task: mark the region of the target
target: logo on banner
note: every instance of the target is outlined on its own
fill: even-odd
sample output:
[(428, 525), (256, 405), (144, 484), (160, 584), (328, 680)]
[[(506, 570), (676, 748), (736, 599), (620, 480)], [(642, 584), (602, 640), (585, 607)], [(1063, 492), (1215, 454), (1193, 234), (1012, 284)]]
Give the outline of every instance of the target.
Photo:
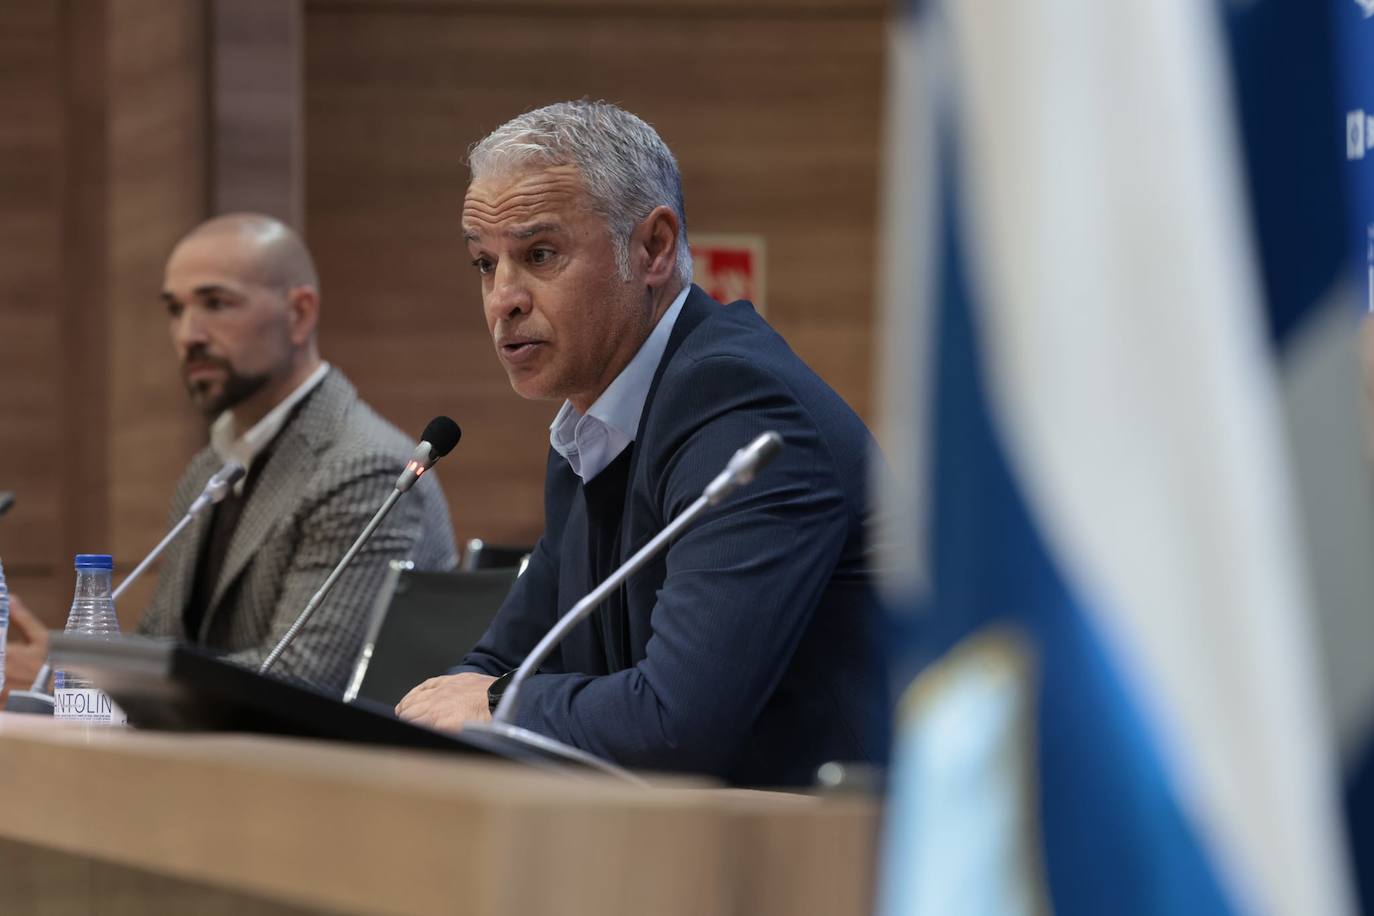
[(1364, 17), (1367, 18), (1374, 16), (1374, 0), (1355, 0), (1358, 6), (1362, 9)]
[[(1353, 160), (1363, 159), (1367, 150), (1374, 148), (1374, 117), (1368, 116), (1362, 108), (1347, 112), (1347, 127), (1346, 131), (1347, 147), (1347, 160)], [(1374, 0), (1369, 1), (1374, 4)]]
[(764, 243), (763, 236), (693, 233), (689, 239), (693, 263), (693, 280), (718, 302), (727, 303), (740, 299), (750, 300), (761, 315), (765, 313)]

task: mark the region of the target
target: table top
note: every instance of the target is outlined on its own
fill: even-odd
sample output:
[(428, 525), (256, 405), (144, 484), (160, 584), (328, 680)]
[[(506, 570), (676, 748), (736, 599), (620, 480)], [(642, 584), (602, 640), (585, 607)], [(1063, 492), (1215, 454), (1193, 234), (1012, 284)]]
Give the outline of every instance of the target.
[(206, 881), (285, 901), (357, 912), (578, 913), (867, 913), (878, 815), (875, 799), (854, 796), (828, 797), (723, 788), (688, 778), (652, 778), (647, 789), (592, 774), (558, 774), (462, 755), (246, 734), (153, 732), (69, 724), (40, 716), (0, 715), (0, 836), (184, 878)]

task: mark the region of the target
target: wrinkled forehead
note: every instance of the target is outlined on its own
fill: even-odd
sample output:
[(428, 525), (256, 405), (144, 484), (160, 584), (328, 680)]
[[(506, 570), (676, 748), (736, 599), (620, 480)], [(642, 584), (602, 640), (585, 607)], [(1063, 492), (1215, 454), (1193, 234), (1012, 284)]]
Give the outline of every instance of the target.
[(580, 170), (570, 165), (551, 166), (485, 173), (472, 181), (465, 196), (462, 216), (464, 235), (468, 236), (492, 230), (496, 226), (557, 217), (565, 220), (592, 211)]

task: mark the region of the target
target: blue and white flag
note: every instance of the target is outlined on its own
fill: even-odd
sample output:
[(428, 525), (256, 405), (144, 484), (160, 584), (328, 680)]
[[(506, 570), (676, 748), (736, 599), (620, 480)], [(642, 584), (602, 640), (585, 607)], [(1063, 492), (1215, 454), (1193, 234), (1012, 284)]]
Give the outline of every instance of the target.
[[(1353, 844), (1353, 858), (1365, 911), (1374, 913), (1374, 662), (1374, 601), (1369, 600), (1374, 578), (1374, 535), (1366, 530), (1352, 537), (1352, 504), (1374, 513), (1374, 496), (1366, 490), (1363, 502), (1352, 498), (1347, 476), (1332, 488), (1346, 498), (1338, 505), (1335, 493), (1309, 511), (1310, 528), (1322, 523), (1327, 534), (1313, 560), (1322, 565), (1320, 582), (1331, 594), (1323, 602), (1323, 632), (1334, 721), (1346, 782), (1346, 803)], [(1346, 253), (1353, 269), (1351, 297), (1364, 312), (1359, 338), (1364, 376), (1363, 402), (1366, 457), (1374, 462), (1374, 337), (1374, 0), (1330, 0), (1334, 5), (1334, 36), (1340, 57), (1338, 89), (1345, 129), (1345, 181), (1338, 191), (1345, 202)], [(1325, 480), (1333, 475), (1320, 466), (1310, 479)]]
[[(1324, 22), (1326, 8), (1298, 0), (1102, 2), (1098, 0), (949, 0), (929, 3), (893, 29), (887, 288), (890, 404), (886, 426), (892, 463), (907, 471), (913, 529), (905, 531), (904, 577), (893, 583), (898, 672), (912, 677), (898, 710), (878, 908), (883, 916), (971, 914), (1346, 914), (1354, 911), (1329, 708), (1290, 452), (1279, 350), (1336, 279), (1334, 273), (1304, 285), (1266, 267), (1274, 237), (1256, 226), (1256, 192), (1301, 198), (1306, 174), (1261, 189), (1243, 140), (1309, 128), (1275, 121), (1300, 106), (1247, 99), (1247, 73), (1264, 89), (1288, 89), (1331, 64), (1283, 53), (1274, 36), (1302, 14)], [(1310, 115), (1335, 126), (1334, 105)], [(1340, 129), (1307, 139), (1329, 145)]]

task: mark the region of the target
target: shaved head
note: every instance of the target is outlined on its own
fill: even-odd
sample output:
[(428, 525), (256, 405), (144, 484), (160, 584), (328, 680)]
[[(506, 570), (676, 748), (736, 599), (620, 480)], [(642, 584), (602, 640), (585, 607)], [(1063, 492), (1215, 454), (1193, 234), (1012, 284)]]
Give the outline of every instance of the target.
[(316, 339), (319, 310), (318, 280), (311, 256), (297, 233), (276, 218), (254, 213), (234, 213), (213, 218), (197, 226), (176, 244), (167, 263), (161, 297), (170, 319), (172, 339), (182, 366), (183, 379), (194, 404), (210, 418), (230, 409), (245, 429), (299, 385), (320, 363)]
[(297, 233), (283, 222), (266, 215), (246, 212), (221, 215), (202, 223), (192, 230), (178, 244), (177, 248), (191, 241), (229, 241), (245, 258), (243, 278), (280, 290), (306, 286), (319, 290), (318, 278), (310, 253)]

